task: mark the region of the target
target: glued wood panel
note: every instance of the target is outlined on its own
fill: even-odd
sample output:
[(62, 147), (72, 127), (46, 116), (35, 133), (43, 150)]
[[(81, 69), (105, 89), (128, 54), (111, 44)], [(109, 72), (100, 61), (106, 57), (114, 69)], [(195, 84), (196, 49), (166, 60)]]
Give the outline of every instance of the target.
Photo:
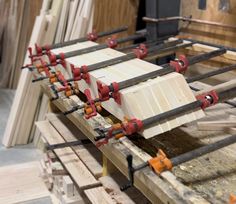
[[(150, 80), (122, 90), (120, 91), (122, 104), (118, 105), (113, 99), (102, 103), (103, 107), (119, 119), (123, 120), (125, 116), (132, 118), (145, 119), (183, 105), (192, 102), (196, 100), (184, 78), (181, 74), (176, 73), (172, 73), (167, 75)], [(113, 82), (121, 82), (150, 72), (156, 70), (161, 69), (161, 67), (139, 59), (135, 59), (90, 72), (91, 84), (87, 84), (84, 80), (79, 81), (79, 87), (82, 92), (87, 88), (91, 89), (93, 98), (98, 96), (96, 81), (99, 80), (103, 83), (108, 85)], [(149, 138), (161, 133), (168, 131), (183, 124), (187, 123), (205, 116), (202, 110), (195, 111), (197, 112), (185, 114), (160, 124), (158, 123), (146, 129), (141, 133), (145, 138)], [(123, 54), (119, 52), (109, 48), (67, 59), (67, 62), (71, 63), (77, 66), (93, 64), (94, 63), (120, 56)]]

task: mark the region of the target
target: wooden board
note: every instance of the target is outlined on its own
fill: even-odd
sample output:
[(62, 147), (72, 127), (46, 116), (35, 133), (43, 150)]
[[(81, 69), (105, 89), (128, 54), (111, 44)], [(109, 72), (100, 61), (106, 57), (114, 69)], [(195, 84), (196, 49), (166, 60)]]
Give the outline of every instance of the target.
[[(78, 187), (82, 189), (86, 189), (86, 188), (100, 185), (100, 182), (95, 179), (93, 175), (89, 172), (81, 160), (78, 158), (70, 147), (65, 147), (67, 148), (63, 148), (54, 150), (56, 154), (60, 160), (65, 166), (65, 167), (75, 181), (78, 185)], [(61, 137), (57, 131), (52, 127), (48, 121), (43, 121), (35, 123), (49, 144), (54, 144), (66, 142)]]
[(84, 191), (87, 197), (88, 197), (92, 204), (115, 204), (116, 202), (112, 200), (110, 196), (108, 194), (104, 189), (103, 187), (96, 187), (98, 188), (89, 189)]
[(43, 182), (41, 177), (38, 175), (40, 175), (39, 168), (39, 163), (37, 162), (30, 162), (21, 164), (14, 165), (4, 166), (0, 168), (0, 178), (1, 176), (0, 185), (0, 203), (9, 204), (16, 203), (20, 203), (44, 197), (48, 197), (50, 194)]

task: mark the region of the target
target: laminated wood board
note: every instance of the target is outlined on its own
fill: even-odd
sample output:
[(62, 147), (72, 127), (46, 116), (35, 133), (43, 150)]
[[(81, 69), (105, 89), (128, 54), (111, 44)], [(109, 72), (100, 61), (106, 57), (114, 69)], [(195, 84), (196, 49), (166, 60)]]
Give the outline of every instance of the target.
[[(120, 91), (121, 95), (121, 105), (119, 105), (112, 99), (109, 100), (102, 103), (103, 107), (119, 119), (123, 120), (125, 116), (132, 118), (145, 119), (164, 112), (178, 107), (194, 101), (196, 100), (184, 78), (180, 73), (172, 73), (164, 76), (155, 78)], [(120, 82), (163, 68), (139, 59), (134, 59), (101, 69), (90, 72), (91, 84), (87, 84), (84, 80), (79, 81), (79, 87), (82, 92), (87, 88), (91, 89), (93, 98), (98, 96), (96, 81), (98, 80), (107, 85), (113, 82)], [(204, 115), (203, 110), (197, 110), (161, 123), (153, 125), (140, 133), (146, 138), (149, 138), (172, 129), (181, 125), (203, 117)], [(125, 54), (109, 48), (74, 57), (68, 58), (66, 61), (76, 66), (88, 65), (124, 55)], [(52, 51), (58, 54), (63, 51), (63, 49), (57, 49)], [(69, 51), (70, 49), (70, 45), (64, 50)], [(72, 50), (76, 49), (73, 45)]]

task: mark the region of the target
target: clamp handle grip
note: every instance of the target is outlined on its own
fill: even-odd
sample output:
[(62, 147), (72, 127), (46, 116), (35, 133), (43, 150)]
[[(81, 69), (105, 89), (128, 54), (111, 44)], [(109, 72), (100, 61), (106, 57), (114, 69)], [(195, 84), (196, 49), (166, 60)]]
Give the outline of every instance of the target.
[(129, 182), (126, 184), (120, 187), (120, 190), (123, 191), (124, 191), (133, 186), (134, 180), (134, 174), (133, 161), (133, 157), (131, 154), (126, 157), (126, 158), (128, 166), (128, 176)]

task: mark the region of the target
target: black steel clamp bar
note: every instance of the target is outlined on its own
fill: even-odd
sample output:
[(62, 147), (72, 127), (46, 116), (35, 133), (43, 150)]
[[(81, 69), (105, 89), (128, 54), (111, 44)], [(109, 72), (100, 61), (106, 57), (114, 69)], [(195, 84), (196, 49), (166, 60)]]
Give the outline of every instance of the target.
[(118, 83), (114, 82), (109, 85), (105, 85), (103, 84), (99, 81), (97, 81), (98, 92), (99, 94), (99, 98), (103, 101), (110, 100), (108, 99), (112, 98), (119, 104), (121, 104), (120, 95), (119, 91), (144, 81), (154, 78), (158, 76), (162, 76), (173, 72), (185, 72), (189, 66), (202, 61), (221, 55), (225, 53), (227, 51), (223, 48), (221, 48), (208, 53), (206, 53), (191, 57), (188, 58), (182, 55), (180, 56), (178, 60), (172, 61), (168, 64), (162, 65), (163, 69), (156, 70), (146, 74), (129, 79)]
[(77, 39), (72, 40), (64, 42), (52, 44), (53, 45), (46, 45), (41, 47), (37, 45), (35, 45), (35, 49), (36, 53), (35, 55), (31, 55), (31, 57), (34, 57), (41, 56), (50, 50), (58, 48), (67, 46), (72, 45), (76, 43), (84, 42), (89, 40), (92, 41), (96, 41), (98, 38), (103, 37), (109, 35), (110, 35), (121, 32), (125, 31), (129, 28), (127, 26), (123, 26), (123, 27), (118, 28), (108, 31), (96, 33), (96, 31), (94, 30), (90, 33), (88, 33), (86, 37), (84, 37)]
[(128, 188), (133, 186), (134, 180), (134, 173), (149, 166), (157, 175), (159, 175), (163, 172), (169, 170), (173, 169), (172, 168), (181, 164), (197, 158), (225, 147), (230, 145), (236, 143), (236, 135), (233, 135), (226, 138), (216, 142), (198, 148), (175, 157), (168, 159), (161, 149), (160, 151), (159, 149), (157, 156), (140, 165), (136, 167), (133, 167), (132, 160), (133, 160), (133, 156), (132, 155), (128, 155), (127, 157), (128, 169), (129, 174), (128, 175), (129, 182), (123, 186), (119, 188), (123, 191), (128, 189)]
[(141, 38), (145, 38), (146, 34), (147, 33), (142, 33), (144, 34), (137, 34), (122, 38), (117, 39), (113, 37), (107, 39), (107, 42), (103, 44), (97, 45), (90, 47), (77, 50), (69, 52), (64, 53), (54, 54), (52, 52), (48, 52), (46, 53), (48, 57), (50, 62), (49, 64), (45, 64), (37, 67), (32, 65), (27, 65), (23, 67), (22, 68), (22, 69), (27, 68), (31, 69), (30, 70), (42, 68), (51, 66), (55, 66), (58, 64), (60, 64), (65, 67), (65, 59), (71, 57), (77, 56), (91, 52), (107, 48), (115, 48), (118, 44), (123, 43), (130, 41), (136, 40)]
[(79, 140), (68, 142), (66, 142), (54, 144), (49, 144), (46, 146), (46, 150), (53, 150), (62, 148), (75, 146), (80, 145), (84, 145), (93, 143), (88, 139), (81, 139), (83, 140)]

